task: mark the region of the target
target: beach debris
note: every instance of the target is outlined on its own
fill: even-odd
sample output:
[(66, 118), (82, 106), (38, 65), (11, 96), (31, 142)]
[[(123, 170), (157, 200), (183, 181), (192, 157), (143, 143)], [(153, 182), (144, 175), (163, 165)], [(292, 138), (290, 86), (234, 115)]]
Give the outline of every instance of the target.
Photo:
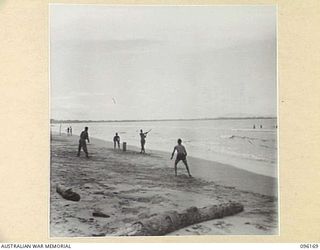
[(107, 235), (104, 233), (93, 233), (92, 236), (95, 237), (103, 237)]
[(92, 216), (97, 217), (109, 218), (110, 216), (106, 214), (103, 214), (105, 213), (98, 211), (96, 211), (92, 213)]
[(266, 231), (268, 230), (266, 226), (258, 224), (255, 225), (256, 228), (261, 230)]
[(64, 199), (74, 201), (79, 201), (80, 199), (80, 195), (77, 193), (72, 191), (72, 188), (67, 188), (62, 185), (58, 184), (57, 183), (56, 189), (57, 193), (61, 195)]
[(188, 226), (198, 223), (210, 220), (216, 219), (220, 219), (226, 216), (234, 215), (234, 214), (242, 212), (244, 208), (241, 203), (233, 202), (227, 202), (229, 203), (224, 203), (201, 208), (191, 207), (178, 213), (177, 211), (170, 211), (142, 220), (136, 222), (127, 228), (121, 231), (116, 234), (118, 236), (158, 236), (165, 235), (169, 233)]
[(97, 192), (93, 192), (93, 194), (102, 195), (106, 194), (102, 191), (95, 191)]

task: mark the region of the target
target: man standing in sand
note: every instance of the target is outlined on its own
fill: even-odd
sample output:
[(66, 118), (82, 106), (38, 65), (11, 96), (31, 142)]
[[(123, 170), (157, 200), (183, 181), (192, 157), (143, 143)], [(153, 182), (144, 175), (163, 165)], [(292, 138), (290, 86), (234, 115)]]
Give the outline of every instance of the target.
[(83, 148), (83, 150), (85, 153), (87, 158), (89, 158), (89, 157), (87, 149), (86, 140), (87, 140), (89, 144), (90, 142), (88, 134), (88, 127), (85, 127), (84, 131), (81, 132), (80, 139), (79, 141), (78, 152), (77, 156), (79, 157), (80, 155), (81, 148)]
[(116, 149), (116, 145), (117, 143), (119, 150), (120, 148), (120, 135), (119, 137), (118, 133), (116, 133), (113, 139), (114, 145), (114, 149)]
[(177, 165), (180, 160), (182, 160), (186, 167), (189, 177), (192, 177), (190, 173), (186, 158), (187, 154), (187, 152), (185, 148), (181, 143), (182, 143), (182, 140), (180, 139), (178, 139), (178, 145), (175, 146), (173, 152), (172, 151), (171, 161), (174, 155), (175, 151), (177, 151), (177, 156), (175, 162), (175, 176), (177, 176)]
[(141, 152), (139, 153), (145, 153), (145, 148), (144, 148), (146, 141), (145, 139), (148, 133), (148, 132), (152, 131), (150, 129), (147, 133), (146, 131), (144, 134), (142, 128), (140, 131), (140, 135), (141, 141), (140, 139), (141, 145)]

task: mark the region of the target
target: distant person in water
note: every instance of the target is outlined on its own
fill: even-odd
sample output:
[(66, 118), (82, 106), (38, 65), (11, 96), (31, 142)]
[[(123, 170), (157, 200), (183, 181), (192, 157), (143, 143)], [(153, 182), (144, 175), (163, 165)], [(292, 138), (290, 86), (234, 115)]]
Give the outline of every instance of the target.
[(253, 127), (254, 130), (256, 128), (254, 124)]
[(69, 129), (70, 132), (70, 136), (72, 136), (72, 127), (70, 125), (70, 131)]
[(142, 129), (140, 131), (140, 136), (141, 148), (141, 152), (139, 153), (145, 153), (145, 145), (146, 141), (145, 139), (147, 135), (151, 130), (148, 130), (150, 131), (144, 133)]
[(116, 149), (116, 145), (117, 143), (119, 150), (120, 148), (120, 136), (118, 134), (117, 132), (113, 138), (114, 145), (114, 149)]
[(187, 154), (187, 152), (185, 148), (181, 143), (182, 143), (182, 140), (180, 139), (178, 139), (178, 145), (175, 146), (171, 156), (171, 161), (175, 153), (176, 150), (177, 152), (177, 156), (176, 158), (174, 168), (175, 166), (175, 176), (177, 176), (177, 164), (178, 164), (180, 160), (182, 160), (186, 167), (189, 177), (192, 177), (190, 173), (186, 158)]
[(260, 128), (262, 128), (262, 125), (260, 125)]
[(67, 131), (67, 136), (69, 136), (70, 128), (68, 126)]
[(89, 158), (88, 152), (87, 149), (86, 140), (87, 140), (89, 144), (90, 142), (88, 132), (88, 127), (85, 127), (84, 131), (81, 132), (79, 143), (78, 149), (78, 153), (77, 155), (79, 158), (81, 149), (82, 148), (85, 153), (87, 158)]

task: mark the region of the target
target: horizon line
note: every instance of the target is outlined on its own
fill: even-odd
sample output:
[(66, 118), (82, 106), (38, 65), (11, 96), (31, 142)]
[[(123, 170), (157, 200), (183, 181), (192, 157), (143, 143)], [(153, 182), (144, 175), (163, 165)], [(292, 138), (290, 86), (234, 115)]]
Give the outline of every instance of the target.
[(225, 117), (205, 118), (182, 118), (162, 119), (134, 119), (114, 120), (106, 120), (102, 119), (98, 120), (94, 120), (88, 119), (88, 120), (68, 119), (55, 119), (51, 118), (49, 123), (57, 123), (72, 122), (76, 123), (93, 122), (139, 122), (160, 121), (182, 121), (203, 120), (225, 120), (230, 119), (228, 120), (237, 119), (275, 119), (278, 117), (276, 116), (243, 116), (239, 117)]

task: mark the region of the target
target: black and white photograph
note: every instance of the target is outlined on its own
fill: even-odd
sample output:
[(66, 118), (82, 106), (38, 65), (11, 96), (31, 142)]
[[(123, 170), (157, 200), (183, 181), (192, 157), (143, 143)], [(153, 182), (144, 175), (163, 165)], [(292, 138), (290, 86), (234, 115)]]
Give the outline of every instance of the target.
[(278, 135), (277, 30), (277, 5), (110, 5), (88, 4), (49, 4), (49, 17), (50, 127), (50, 166), (49, 237), (96, 237), (234, 235), (279, 235)]

